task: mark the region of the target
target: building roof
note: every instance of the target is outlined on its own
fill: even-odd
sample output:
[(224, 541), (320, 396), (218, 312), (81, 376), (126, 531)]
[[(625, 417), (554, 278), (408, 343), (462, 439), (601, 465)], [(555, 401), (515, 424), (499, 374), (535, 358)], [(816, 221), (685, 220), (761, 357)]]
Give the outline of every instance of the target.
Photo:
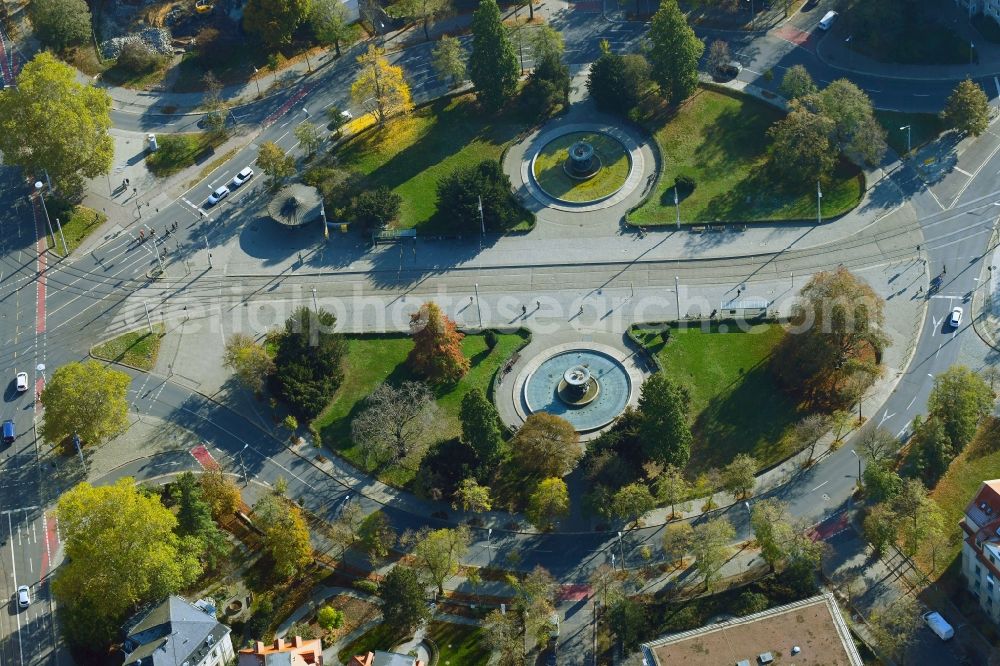
[[(693, 630), (667, 636), (642, 646), (647, 663), (663, 666), (682, 664), (686, 666), (716, 666), (739, 663), (745, 660), (752, 664), (759, 663), (758, 656), (770, 652), (775, 664), (794, 664), (798, 666), (862, 666), (862, 661), (832, 595), (824, 594), (748, 616), (706, 626)], [(793, 655), (796, 646), (800, 650)]]
[(290, 639), (284, 638), (276, 638), (272, 643), (266, 644), (260, 641), (255, 642), (254, 648), (240, 649), (239, 654), (239, 666), (302, 666), (321, 665), (323, 651), (321, 639), (314, 639), (304, 640), (299, 635)]
[(973, 532), (985, 527), (989, 524), (1000, 520), (1000, 479), (984, 481), (976, 495), (968, 505), (965, 513)]
[(148, 611), (127, 631), (124, 646), (126, 654), (124, 666), (179, 666), (196, 664), (230, 632), (230, 628), (216, 620), (213, 606), (202, 602), (197, 606), (178, 596), (171, 596), (166, 600)]

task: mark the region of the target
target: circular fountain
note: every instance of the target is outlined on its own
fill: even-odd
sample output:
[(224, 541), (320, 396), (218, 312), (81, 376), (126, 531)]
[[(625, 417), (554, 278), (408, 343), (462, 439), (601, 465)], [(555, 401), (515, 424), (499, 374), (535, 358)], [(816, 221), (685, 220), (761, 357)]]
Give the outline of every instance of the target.
[(527, 413), (545, 412), (557, 415), (567, 420), (578, 432), (585, 433), (595, 431), (607, 425), (624, 410), (629, 400), (632, 383), (628, 372), (620, 361), (609, 354), (592, 349), (572, 349), (554, 354), (540, 362), (524, 381), (522, 389), (523, 404)]
[(596, 175), (602, 166), (600, 157), (596, 155), (594, 146), (589, 142), (581, 140), (572, 144), (568, 151), (568, 160), (564, 165), (567, 175), (572, 178), (579, 180), (589, 179)]

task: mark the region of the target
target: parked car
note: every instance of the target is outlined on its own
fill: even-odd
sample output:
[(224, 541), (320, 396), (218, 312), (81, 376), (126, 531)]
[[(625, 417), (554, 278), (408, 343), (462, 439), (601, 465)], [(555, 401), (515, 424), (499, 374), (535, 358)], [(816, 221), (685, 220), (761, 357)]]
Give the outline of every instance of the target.
[(941, 639), (946, 641), (954, 637), (954, 629), (937, 611), (930, 611), (923, 614), (923, 619), (930, 629)]
[(2, 435), (2, 442), (5, 444), (12, 444), (16, 438), (16, 431), (14, 419), (9, 419), (4, 421), (0, 430), (0, 435)]
[(826, 13), (819, 23), (819, 28), (824, 31), (829, 30), (832, 25), (836, 19), (839, 14), (835, 11), (830, 10)]
[(962, 322), (964, 311), (962, 307), (955, 307), (951, 312), (949, 320), (949, 324), (954, 328), (958, 328)]
[(207, 199), (207, 205), (213, 206), (230, 194), (230, 189), (226, 186), (221, 186), (214, 191)]
[(253, 177), (254, 173), (253, 169), (249, 167), (246, 167), (233, 177), (229, 184), (229, 188), (234, 189), (239, 188)]
[(26, 372), (18, 372), (16, 375), (16, 390), (19, 392), (23, 392), (28, 390), (28, 376)]
[(30, 594), (29, 587), (25, 585), (22, 585), (17, 588), (17, 594), (18, 606), (21, 608), (27, 608), (30, 604)]

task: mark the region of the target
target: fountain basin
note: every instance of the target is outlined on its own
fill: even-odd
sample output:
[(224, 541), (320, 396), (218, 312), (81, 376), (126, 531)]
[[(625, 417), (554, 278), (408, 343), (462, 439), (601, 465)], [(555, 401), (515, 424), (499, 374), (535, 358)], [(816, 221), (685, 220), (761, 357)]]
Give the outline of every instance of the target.
[(574, 349), (555, 354), (541, 362), (535, 370), (525, 379), (522, 390), (523, 401), (529, 413), (546, 412), (565, 418), (578, 432), (584, 433), (597, 430), (609, 424), (626, 408), (631, 391), (631, 379), (622, 363), (608, 354), (594, 350)]

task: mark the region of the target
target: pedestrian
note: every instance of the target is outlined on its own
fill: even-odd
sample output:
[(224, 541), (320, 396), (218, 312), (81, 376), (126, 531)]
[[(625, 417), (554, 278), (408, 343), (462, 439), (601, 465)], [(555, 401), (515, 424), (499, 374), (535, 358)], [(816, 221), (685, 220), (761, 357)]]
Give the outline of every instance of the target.
[(125, 177), (124, 183), (126, 186), (130, 185), (130, 179), (126, 178)]
[(139, 235), (140, 243), (143, 239), (144, 241), (144, 233), (141, 229), (139, 232)]
[(474, 297), (470, 295), (470, 302), (471, 304), (474, 300)]
[(522, 303), (522, 316), (524, 316), (525, 315), (527, 310), (526, 305), (523, 305)]
[(540, 300), (536, 300), (536, 310), (540, 309)]
[(946, 265), (943, 265), (942, 270), (942, 274), (947, 274), (947, 272)]
[(738, 288), (737, 291), (737, 296), (738, 298), (741, 294), (741, 288)]

